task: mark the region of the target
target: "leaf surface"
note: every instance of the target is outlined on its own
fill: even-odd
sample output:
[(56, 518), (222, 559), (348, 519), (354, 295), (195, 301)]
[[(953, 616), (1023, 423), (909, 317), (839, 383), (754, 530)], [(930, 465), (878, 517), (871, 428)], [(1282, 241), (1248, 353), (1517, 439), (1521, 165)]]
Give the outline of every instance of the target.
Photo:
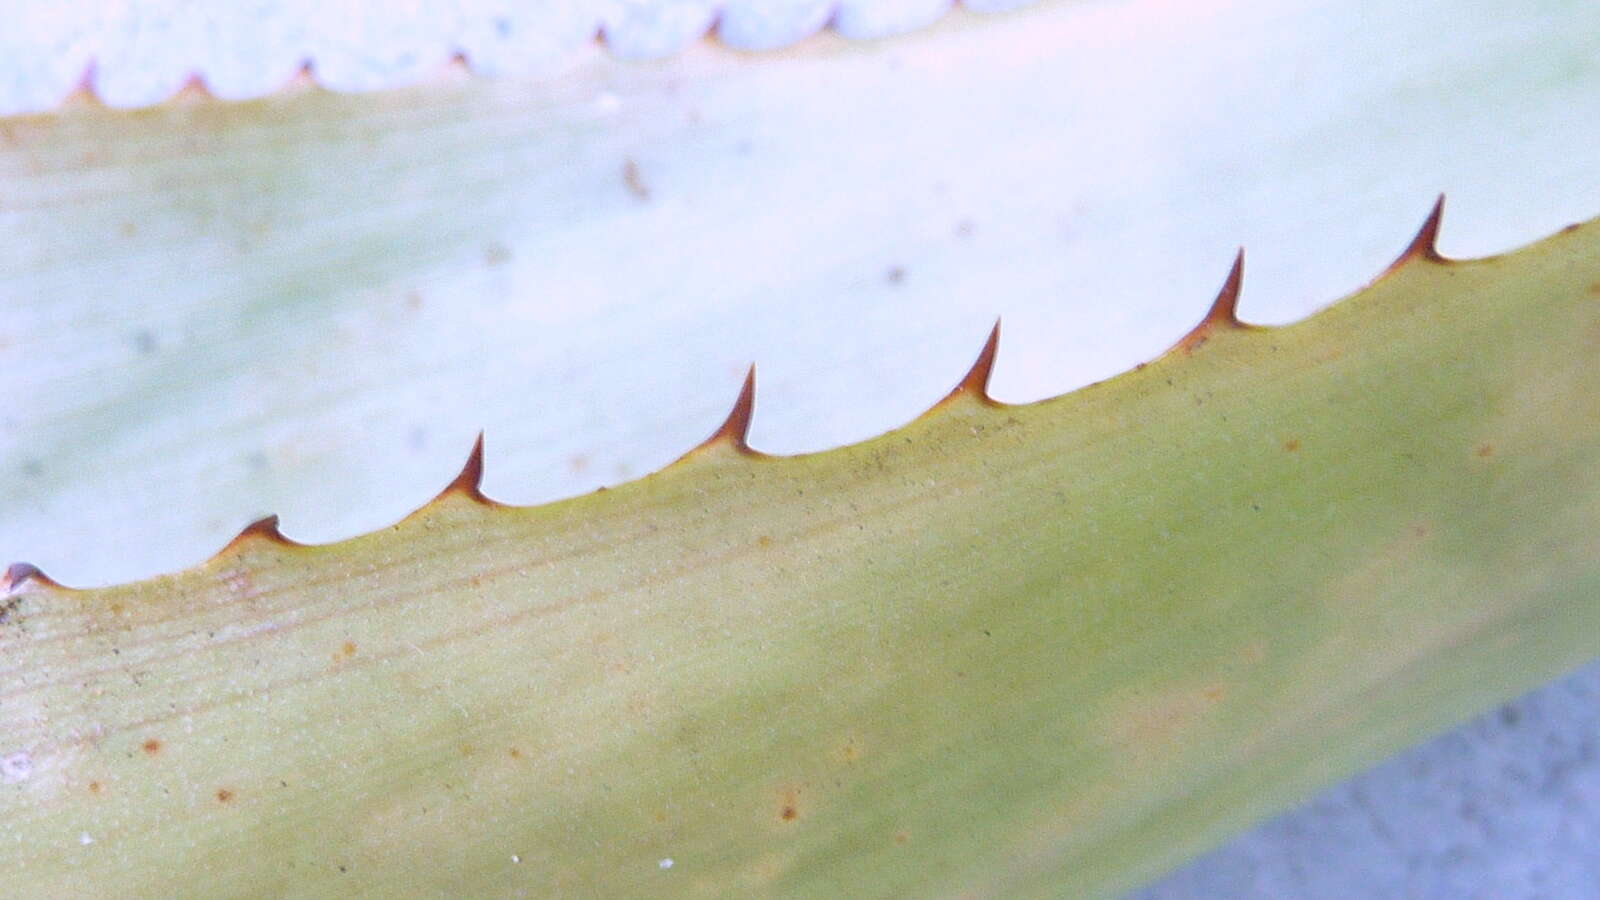
[(75, 103), (52, 114), (0, 120), (0, 559), (28, 559), (74, 585), (117, 583), (193, 565), (252, 519), (278, 512), (290, 536), (322, 542), (375, 530), (407, 513), (453, 472), (473, 435), (485, 428), (497, 453), (488, 484), (496, 496), (530, 504), (653, 472), (713, 427), (750, 362), (763, 367), (756, 445), (783, 452), (821, 449), (877, 435), (916, 414), (943, 390), (997, 315), (1009, 328), (995, 395), (1033, 401), (1115, 374), (1163, 350), (1185, 330), (1217, 271), (1240, 243), (1252, 253), (1248, 319), (1290, 322), (1357, 287), (1385, 263), (1430, 198), (1445, 190), (1453, 203), (1447, 249), (1462, 256), (1498, 252), (1600, 211), (1600, 182), (1583, 147), (1600, 145), (1600, 118), (1572, 115), (1600, 94), (1600, 5), (1587, 2), (1352, 2), (1071, 0), (995, 17), (955, 12), (933, 27), (891, 42), (859, 43), (821, 35), (780, 53), (742, 54), (706, 42), (660, 64), (621, 64), (597, 46), (562, 78), (437, 76), (412, 88), (357, 96), (299, 88), (244, 104), (185, 96), (139, 112)]
[(931, 895), (1104, 893), (1131, 886), (1315, 788), (1595, 656), (1600, 635), (1600, 226), (1587, 224), (1510, 255), (1466, 262), (1437, 260), (1428, 230), (1398, 266), (1361, 293), (1299, 324), (1265, 329), (1236, 324), (1231, 290), (1180, 347), (1138, 370), (1058, 398), (1014, 407), (984, 397), (988, 354), (948, 400), (912, 423), (870, 441), (808, 456), (764, 457), (741, 447), (744, 403), (717, 437), (664, 471), (614, 489), (538, 507), (499, 507), (477, 494), (478, 454), (440, 498), (391, 528), (330, 546), (291, 546), (262, 523), (198, 568), (120, 587), (73, 592), (13, 567), (0, 626), (1, 841), (18, 891), (53, 896), (90, 882), (133, 893), (330, 893)]

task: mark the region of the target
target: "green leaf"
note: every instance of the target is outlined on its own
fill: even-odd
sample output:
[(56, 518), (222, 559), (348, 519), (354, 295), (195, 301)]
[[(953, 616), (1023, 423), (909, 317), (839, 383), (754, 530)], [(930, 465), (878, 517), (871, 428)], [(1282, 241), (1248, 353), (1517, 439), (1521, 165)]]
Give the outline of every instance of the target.
[(985, 361), (935, 410), (886, 436), (819, 454), (766, 458), (742, 448), (743, 403), (720, 435), (667, 470), (618, 488), (538, 507), (498, 507), (477, 495), (478, 455), (441, 498), (389, 529), (331, 546), (292, 546), (261, 524), (199, 568), (122, 587), (72, 592), (13, 568), (0, 633), (4, 773), (0, 827), (11, 887), (52, 896), (92, 883), (132, 893), (497, 893), (881, 895), (1102, 893), (1131, 886), (1309, 791), (1600, 652), (1600, 226), (1590, 223), (1508, 256), (1446, 264), (1432, 255), (1430, 228), (1396, 268), (1361, 293), (1301, 323), (1272, 329), (1237, 326), (1228, 288), (1198, 331), (1166, 357), (1112, 380), (1034, 405), (1000, 405), (984, 397)]
[(997, 315), (1010, 329), (995, 392), (1007, 400), (1034, 400), (1113, 375), (1161, 351), (1190, 324), (1203, 292), (1240, 243), (1252, 253), (1246, 319), (1292, 322), (1370, 278), (1439, 191), (1452, 197), (1451, 253), (1495, 253), (1600, 211), (1600, 182), (1583, 147), (1600, 145), (1600, 118), (1572, 115), (1600, 91), (1600, 6), (1592, 3), (1196, 3), (1056, 2), (997, 17), (955, 12), (932, 29), (870, 45), (823, 35), (778, 54), (740, 54), (707, 42), (660, 64), (622, 65), (596, 47), (562, 78), (473, 79), (454, 71), (407, 90), (353, 96), (304, 87), (245, 104), (189, 96), (140, 112), (76, 103), (54, 114), (0, 120), (0, 559), (28, 559), (74, 584), (109, 584), (193, 565), (252, 519), (278, 512), (289, 535), (321, 542), (377, 529), (415, 507), (451, 472), (480, 428), (497, 448), (491, 490), (522, 503), (568, 496), (656, 470), (713, 426), (751, 361), (763, 367), (763, 410), (752, 442), (771, 451), (818, 450), (879, 434), (923, 409), (962, 367)]

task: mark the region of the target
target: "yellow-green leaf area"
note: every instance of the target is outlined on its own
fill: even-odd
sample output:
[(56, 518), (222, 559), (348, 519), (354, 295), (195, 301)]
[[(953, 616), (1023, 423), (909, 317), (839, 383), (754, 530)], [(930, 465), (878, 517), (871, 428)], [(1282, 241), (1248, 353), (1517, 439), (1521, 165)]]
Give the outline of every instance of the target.
[(1105, 894), (1132, 886), (1311, 790), (1600, 653), (1600, 226), (1586, 224), (1506, 257), (1449, 263), (1416, 254), (1361, 293), (1288, 328), (1226, 327), (1121, 377), (1042, 403), (1009, 407), (962, 390), (913, 423), (866, 443), (799, 457), (762, 457), (717, 440), (642, 481), (541, 507), (499, 507), (455, 488), (392, 528), (338, 544), (300, 548), (253, 531), (196, 569), (127, 586), (75, 592), (18, 576), (0, 623), (0, 837), (9, 891), (55, 897), (93, 886), (118, 893), (620, 896), (1048, 896)]

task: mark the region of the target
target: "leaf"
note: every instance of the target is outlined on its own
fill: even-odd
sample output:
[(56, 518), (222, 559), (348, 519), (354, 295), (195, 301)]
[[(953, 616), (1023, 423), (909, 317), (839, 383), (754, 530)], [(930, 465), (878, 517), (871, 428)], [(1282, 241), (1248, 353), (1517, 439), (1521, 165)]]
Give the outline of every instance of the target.
[(1596, 655), (1600, 638), (1600, 223), (1577, 227), (1509, 256), (1445, 263), (1432, 252), (1433, 219), (1398, 265), (1367, 289), (1306, 321), (1277, 329), (1237, 325), (1233, 277), (1196, 333), (1161, 359), (1107, 382), (1033, 405), (998, 405), (982, 393), (992, 353), (932, 412), (885, 436), (825, 453), (771, 458), (742, 447), (746, 401), (712, 440), (662, 472), (618, 488), (539, 507), (501, 507), (478, 495), (479, 452), (440, 498), (391, 528), (337, 545), (295, 546), (261, 523), (199, 568), (121, 587), (73, 592), (14, 567), (0, 640), (7, 789), (0, 793), (0, 846), (15, 847), (7, 872), (19, 892), (52, 896), (89, 882), (135, 893), (324, 892), (834, 894), (1097, 894), (1128, 887), (1312, 789)]
[(1248, 318), (1288, 322), (1355, 288), (1390, 258), (1408, 225), (1441, 190), (1452, 196), (1451, 253), (1497, 252), (1600, 210), (1600, 182), (1583, 147), (1600, 144), (1600, 118), (1571, 115), (1600, 90), (1600, 6), (1586, 3), (1049, 3), (1004, 17), (954, 13), (927, 31), (871, 45), (819, 36), (783, 53), (746, 54), (705, 43), (658, 65), (621, 65), (597, 47), (562, 79), (436, 77), (412, 89), (357, 96), (304, 88), (241, 104), (193, 95), (140, 112), (76, 103), (56, 113), (0, 121), (0, 557), (28, 559), (73, 584), (111, 584), (192, 565), (253, 519), (278, 512), (291, 536), (323, 542), (380, 528), (416, 506), (453, 471), (481, 428), (497, 450), (489, 488), (520, 503), (555, 499), (652, 472), (713, 427), (751, 361), (763, 369), (757, 446), (784, 452), (821, 449), (879, 434), (927, 406), (999, 315), (1010, 330), (995, 392), (1007, 400), (1034, 400), (1113, 375), (1165, 349), (1191, 322), (1198, 294), (1240, 243), (1252, 253)]

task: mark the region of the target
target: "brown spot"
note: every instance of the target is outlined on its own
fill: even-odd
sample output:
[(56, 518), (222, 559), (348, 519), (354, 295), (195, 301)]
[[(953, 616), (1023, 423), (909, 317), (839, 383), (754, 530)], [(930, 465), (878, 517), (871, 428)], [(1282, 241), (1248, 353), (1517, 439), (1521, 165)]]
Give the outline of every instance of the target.
[(1487, 442), (1479, 446), (1476, 450), (1476, 455), (1481, 458), (1487, 458), (1492, 456), (1495, 451), (1493, 446)]
[(796, 820), (800, 813), (800, 805), (799, 798), (800, 786), (787, 786), (779, 793), (779, 804), (778, 817), (781, 822), (791, 822)]
[(130, 238), (135, 236), (137, 232), (137, 226), (132, 222), (125, 221), (120, 224), (118, 230), (120, 235), (125, 238)]
[(1183, 746), (1186, 737), (1199, 725), (1206, 720), (1212, 709), (1227, 693), (1227, 685), (1219, 681), (1194, 686), (1184, 683), (1165, 689), (1134, 692), (1115, 705), (1107, 725), (1107, 736), (1113, 745), (1135, 757), (1172, 751)]
[(1283, 449), (1287, 452), (1295, 452), (1299, 450), (1302, 443), (1297, 439), (1290, 439), (1283, 444)]
[(160, 753), (163, 747), (162, 743), (159, 739), (151, 738), (143, 742), (142, 749), (147, 755), (153, 756)]
[(1600, 282), (1595, 282), (1589, 286), (1589, 293), (1593, 296), (1600, 297)]
[(906, 270), (901, 266), (896, 265), (889, 268), (885, 275), (885, 279), (889, 284), (896, 285), (903, 283), (906, 276)]
[(352, 656), (356, 653), (357, 647), (353, 642), (347, 641), (342, 644), (341, 649), (342, 653), (346, 656)]
[(88, 785), (88, 789), (90, 793), (97, 794), (101, 792), (102, 786), (100, 782), (96, 781), (91, 781)]
[(622, 172), (623, 183), (631, 195), (640, 202), (648, 202), (651, 198), (651, 193), (649, 187), (643, 179), (639, 166), (631, 157), (624, 161)]
[(1430, 527), (1425, 523), (1416, 523), (1412, 525), (1412, 534), (1418, 538), (1427, 538), (1430, 534)]
[(509, 756), (513, 759), (520, 759), (522, 755), (520, 750), (515, 747), (509, 748)]
[(498, 242), (490, 243), (485, 249), (483, 257), (485, 264), (491, 267), (496, 267), (504, 264), (511, 259), (511, 251), (506, 246)]
[(215, 795), (217, 800), (222, 803), (227, 803), (234, 799), (234, 792), (226, 788), (219, 788)]
[(893, 837), (895, 844), (905, 845), (909, 839), (909, 834), (906, 830), (896, 831)]
[(854, 740), (850, 740), (839, 749), (838, 754), (840, 761), (847, 763), (855, 762), (861, 755), (861, 750)]
[(772, 546), (773, 541), (771, 537), (767, 535), (760, 535), (757, 540), (758, 547), (767, 548)]

